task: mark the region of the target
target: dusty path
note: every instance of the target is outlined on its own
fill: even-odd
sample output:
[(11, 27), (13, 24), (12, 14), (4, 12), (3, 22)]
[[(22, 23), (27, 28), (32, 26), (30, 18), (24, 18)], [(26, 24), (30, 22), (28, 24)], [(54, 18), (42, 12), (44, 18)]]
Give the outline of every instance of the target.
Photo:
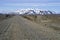
[[(39, 25), (35, 23), (25, 19), (19, 16), (14, 16), (16, 17), (13, 17), (4, 21), (0, 23), (0, 29), (2, 30), (0, 33), (1, 33), (0, 36), (0, 40), (60, 40), (60, 32), (58, 32), (52, 29), (44, 27), (41, 25)], [(4, 25), (2, 25), (2, 24), (3, 24)], [(2, 26), (2, 29), (1, 27)], [(4, 30), (3, 31), (3, 29), (4, 29)]]

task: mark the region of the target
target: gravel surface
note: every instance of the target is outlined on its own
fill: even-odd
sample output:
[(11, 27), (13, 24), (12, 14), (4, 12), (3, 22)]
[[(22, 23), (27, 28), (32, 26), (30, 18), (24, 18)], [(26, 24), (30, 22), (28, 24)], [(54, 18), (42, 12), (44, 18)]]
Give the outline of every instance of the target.
[(15, 16), (9, 19), (3, 20), (5, 21), (0, 22), (0, 40), (60, 40), (60, 32), (54, 30), (50, 28), (45, 27), (41, 25), (35, 23), (23, 18), (20, 16)]

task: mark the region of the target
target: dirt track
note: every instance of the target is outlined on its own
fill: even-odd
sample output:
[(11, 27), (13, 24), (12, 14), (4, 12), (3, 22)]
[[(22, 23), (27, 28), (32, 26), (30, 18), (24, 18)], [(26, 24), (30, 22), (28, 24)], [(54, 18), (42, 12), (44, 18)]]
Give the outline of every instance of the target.
[(60, 40), (60, 32), (58, 32), (50, 28), (43, 27), (43, 26), (30, 21), (19, 16), (15, 16), (9, 19), (3, 20), (5, 21), (0, 22), (0, 40)]

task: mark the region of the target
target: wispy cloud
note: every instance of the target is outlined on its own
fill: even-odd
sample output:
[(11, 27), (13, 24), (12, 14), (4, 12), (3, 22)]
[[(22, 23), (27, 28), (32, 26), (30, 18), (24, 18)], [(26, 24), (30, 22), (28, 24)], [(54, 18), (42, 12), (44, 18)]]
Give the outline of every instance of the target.
[(44, 6), (46, 4), (38, 3), (11, 3), (13, 4), (9, 3), (8, 4), (4, 4), (2, 5), (11, 6)]
[(60, 6), (60, 3), (48, 3), (45, 5), (50, 6)]
[(4, 4), (2, 5), (9, 6), (60, 6), (60, 3), (10, 3), (6, 4)]

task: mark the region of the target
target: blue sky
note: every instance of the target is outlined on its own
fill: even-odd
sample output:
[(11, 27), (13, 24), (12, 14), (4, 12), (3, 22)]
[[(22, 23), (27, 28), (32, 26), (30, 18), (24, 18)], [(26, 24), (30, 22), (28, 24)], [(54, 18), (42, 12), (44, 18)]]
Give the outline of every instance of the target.
[(0, 0), (0, 11), (14, 11), (18, 9), (23, 9), (32, 8), (36, 8), (45, 10), (49, 10), (57, 12), (60, 12), (60, 0)]

